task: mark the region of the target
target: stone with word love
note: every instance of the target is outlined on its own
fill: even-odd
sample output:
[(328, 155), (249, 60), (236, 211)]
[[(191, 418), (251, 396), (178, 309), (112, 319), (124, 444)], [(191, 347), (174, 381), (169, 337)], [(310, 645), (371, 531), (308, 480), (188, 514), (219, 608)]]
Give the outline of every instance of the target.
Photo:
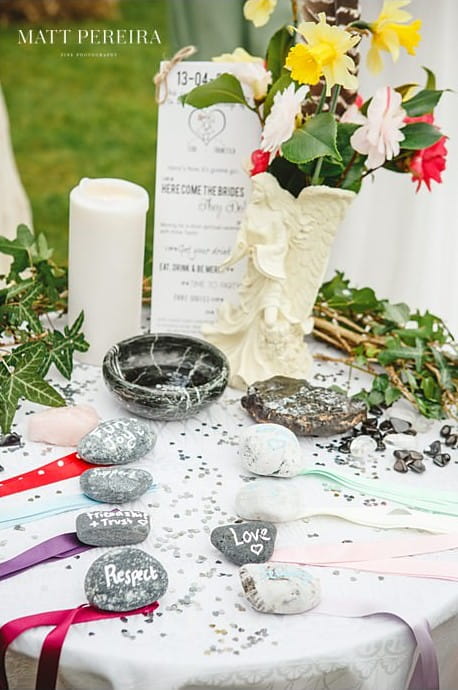
[(268, 560), (273, 553), (277, 530), (272, 523), (257, 521), (251, 521), (249, 522), (232, 524), (218, 527), (213, 530), (211, 534), (211, 543), (231, 561), (237, 565), (243, 565), (247, 563), (262, 563)]
[(80, 483), (81, 489), (86, 496), (96, 501), (114, 504), (120, 504), (137, 499), (149, 489), (153, 482), (153, 478), (151, 474), (143, 469), (131, 468), (96, 468), (85, 471), (80, 478)]
[(271, 563), (267, 564), (248, 564), (241, 567), (239, 573), (242, 586), (246, 597), (250, 604), (259, 612), (279, 614), (295, 614), (304, 612), (318, 605), (321, 599), (320, 582), (302, 568), (288, 563)]
[(84, 585), (85, 593), (90, 604), (102, 610), (120, 612), (133, 610), (148, 605), (163, 596), (168, 586), (168, 574), (160, 562), (147, 553), (139, 549), (126, 547), (122, 549), (112, 550), (106, 553), (93, 562), (86, 575)]
[(92, 431), (81, 439), (77, 447), (77, 452), (80, 457), (90, 463), (98, 465), (119, 465), (129, 463), (140, 459), (152, 450), (156, 442), (156, 434), (147, 423), (141, 422), (133, 418), (121, 418), (102, 422)]
[(250, 426), (241, 432), (239, 440), (239, 451), (242, 461), (247, 469), (254, 473), (261, 475), (284, 477), (292, 477), (298, 474), (304, 465), (298, 440), (293, 432), (281, 425), (267, 423)]
[(142, 542), (148, 536), (150, 529), (150, 523), (149, 516), (144, 512), (132, 510), (124, 511), (96, 511), (81, 513), (76, 520), (76, 533), (79, 540), (85, 544), (96, 546), (120, 546), (136, 544)]

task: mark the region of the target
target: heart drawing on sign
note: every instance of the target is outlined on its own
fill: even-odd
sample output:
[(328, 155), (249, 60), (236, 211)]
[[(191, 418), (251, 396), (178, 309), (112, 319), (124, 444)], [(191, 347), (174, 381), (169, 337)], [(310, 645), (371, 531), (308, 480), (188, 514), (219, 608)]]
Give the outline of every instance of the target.
[(252, 544), (250, 547), (251, 552), (258, 556), (260, 555), (260, 554), (263, 550), (263, 545), (259, 543), (260, 544)]
[(223, 132), (226, 126), (226, 117), (222, 110), (218, 109), (211, 109), (201, 110), (195, 109), (190, 114), (188, 122), (190, 130), (206, 145), (208, 145), (210, 141)]

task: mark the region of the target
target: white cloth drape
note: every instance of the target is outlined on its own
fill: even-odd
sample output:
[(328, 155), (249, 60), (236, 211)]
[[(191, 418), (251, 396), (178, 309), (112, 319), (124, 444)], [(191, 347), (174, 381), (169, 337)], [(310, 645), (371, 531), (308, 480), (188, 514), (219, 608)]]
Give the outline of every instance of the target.
[[(404, 301), (414, 309), (428, 310), (442, 317), (458, 339), (458, 224), (457, 220), (458, 146), (458, 93), (446, 93), (436, 110), (436, 122), (449, 137), (447, 170), (443, 173), (443, 185), (432, 182), (432, 192), (424, 188), (417, 193), (409, 176), (379, 170), (373, 182), (368, 178), (349, 212), (335, 243), (328, 272), (328, 278), (337, 269), (344, 271), (354, 284), (372, 286), (380, 297), (386, 297), (395, 302)], [(370, 97), (377, 86), (388, 84), (395, 86), (414, 82), (424, 85), (425, 75), (420, 65), (426, 65), (436, 73), (438, 88), (451, 88), (458, 92), (458, 42), (456, 30), (458, 23), (458, 2), (454, 0), (413, 0), (408, 9), (414, 17), (423, 20), (422, 39), (415, 57), (410, 57), (403, 51), (399, 60), (394, 66), (389, 55), (383, 52), (386, 68), (377, 78), (367, 72), (363, 55), (360, 83), (360, 91), (364, 98)], [(362, 16), (369, 21), (376, 17), (382, 4), (380, 0), (362, 0)]]

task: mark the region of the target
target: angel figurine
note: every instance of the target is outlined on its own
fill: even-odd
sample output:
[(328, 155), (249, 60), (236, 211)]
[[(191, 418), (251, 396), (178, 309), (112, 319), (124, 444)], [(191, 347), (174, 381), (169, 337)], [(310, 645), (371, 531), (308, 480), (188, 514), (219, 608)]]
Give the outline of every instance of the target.
[(311, 358), (304, 338), (313, 328), (312, 308), (326, 269), (331, 244), (346, 207), (354, 196), (353, 192), (320, 186), (304, 188), (297, 199), (281, 187), (270, 173), (262, 173), (253, 177), (252, 195), (239, 229), (234, 250), (220, 268), (227, 268), (247, 257), (247, 269), (238, 291), (240, 303), (236, 306), (226, 301), (220, 309), (215, 323), (203, 325), (203, 333), (206, 339), (218, 346), (228, 357), (231, 369), (231, 385), (241, 389), (256, 381), (280, 375), (303, 379), (310, 372)]

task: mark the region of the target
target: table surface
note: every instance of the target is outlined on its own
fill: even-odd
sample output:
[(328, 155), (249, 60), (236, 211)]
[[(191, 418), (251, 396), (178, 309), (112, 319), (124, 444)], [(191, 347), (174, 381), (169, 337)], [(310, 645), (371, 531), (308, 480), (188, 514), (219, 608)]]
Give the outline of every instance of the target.
[[(415, 650), (412, 636), (404, 624), (384, 616), (361, 619), (328, 616), (311, 612), (293, 616), (266, 615), (253, 611), (242, 594), (237, 568), (212, 547), (209, 537), (212, 528), (235, 520), (235, 494), (245, 482), (260, 481), (243, 470), (237, 452), (239, 430), (253, 422), (240, 405), (240, 392), (228, 389), (221, 400), (184, 422), (149, 422), (159, 435), (155, 451), (135, 465), (152, 471), (156, 489), (126, 507), (146, 510), (151, 516), (152, 531), (141, 547), (159, 559), (168, 570), (170, 585), (155, 614), (75, 625), (70, 629), (61, 655), (58, 688), (90, 690), (195, 690), (206, 688), (281, 690), (401, 690), (405, 687)], [(458, 630), (458, 591), (454, 582), (365, 573), (347, 569), (309, 567), (309, 571), (320, 578), (324, 603), (329, 595), (357, 601), (386, 600), (387, 606), (409, 601), (429, 619), (438, 653), (443, 690), (458, 688), (456, 645)], [(0, 583), (0, 625), (16, 617), (49, 610), (73, 607), (85, 602), (83, 583), (89, 565), (107, 549), (96, 548), (75, 557), (42, 565)], [(445, 469), (429, 463), (424, 475), (400, 475), (392, 470), (393, 458), (390, 449), (363, 463), (338, 453), (331, 439), (307, 438), (300, 441), (308, 467), (317, 465), (373, 480), (439, 488), (458, 489), (458, 450)], [(393, 538), (408, 534), (406, 530), (371, 528), (330, 517), (317, 516), (278, 525), (277, 546)], [(93, 403), (103, 419), (129, 415), (104, 388), (100, 369), (79, 364), (70, 383), (55, 376), (54, 382), (70, 404)], [(76, 511), (11, 527), (0, 531), (0, 560), (7, 559), (44, 539), (74, 529)], [(10, 688), (33, 689), (36, 662), (47, 628), (30, 630), (13, 643), (7, 657)], [(305, 502), (316, 503), (320, 494), (338, 508), (357, 505), (368, 511), (389, 510), (399, 506), (321, 483), (317, 479), (302, 478)], [(73, 450), (28, 442), (20, 449), (1, 449), (2, 479), (58, 458)], [(77, 478), (1, 499), (0, 516), (32, 504), (42, 511), (51, 495), (78, 495), (80, 482)], [(348, 385), (357, 391), (364, 381), (364, 375), (352, 373), (340, 364), (315, 362), (313, 380), (318, 385)], [(16, 430), (26, 437), (27, 417), (40, 408), (25, 403), (18, 414)], [(438, 437), (439, 421), (416, 439), (421, 450)], [(427, 558), (457, 559), (456, 550)]]

